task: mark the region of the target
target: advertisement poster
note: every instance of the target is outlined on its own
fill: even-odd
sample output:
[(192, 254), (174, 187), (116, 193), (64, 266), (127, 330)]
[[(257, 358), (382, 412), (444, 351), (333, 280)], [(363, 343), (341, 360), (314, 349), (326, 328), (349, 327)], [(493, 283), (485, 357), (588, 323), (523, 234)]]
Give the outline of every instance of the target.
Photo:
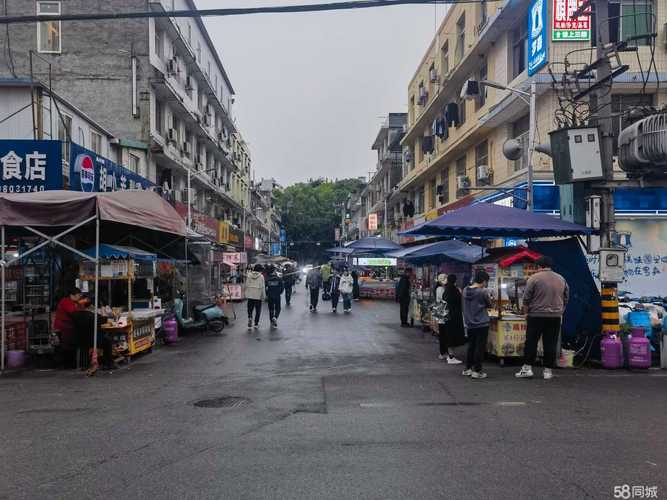
[(88, 192), (106, 192), (124, 190), (147, 190), (156, 187), (153, 183), (128, 169), (72, 142), (71, 147), (69, 182), (69, 190)]
[(243, 252), (224, 252), (223, 255), (223, 262), (230, 265), (237, 266), (241, 264), (247, 264), (247, 254)]
[(378, 228), (378, 217), (376, 213), (372, 213), (368, 215), (368, 230), (371, 231), (376, 231)]
[[(617, 219), (616, 224), (616, 231), (625, 235), (622, 242), (628, 249), (625, 258), (625, 281), (618, 284), (619, 292), (626, 291), (637, 297), (646, 296), (664, 296), (667, 277), (667, 220), (629, 220)], [(599, 259), (597, 255), (586, 255), (589, 267), (599, 286), (597, 279), (599, 271)]]
[(0, 162), (2, 166), (2, 176), (0, 180), (0, 193), (23, 193), (63, 189), (61, 141), (5, 140), (0, 140)]
[(584, 3), (584, 0), (553, 0), (552, 41), (589, 41), (591, 37), (591, 23), (590, 16), (580, 16), (575, 19), (571, 18), (572, 14)]
[(362, 266), (384, 267), (393, 266), (397, 265), (397, 258), (379, 257), (361, 257), (354, 259), (355, 265)]
[[(192, 225), (192, 230), (212, 241), (217, 242), (219, 234), (219, 225), (217, 220), (207, 215), (197, 211), (195, 209), (191, 209)], [(187, 220), (188, 212), (187, 205), (180, 202), (174, 202), (174, 208), (184, 220)]]
[(528, 29), (528, 76), (531, 76), (538, 72), (541, 68), (547, 64), (548, 60), (547, 28), (546, 24), (547, 20), (547, 0), (532, 0), (529, 8)]

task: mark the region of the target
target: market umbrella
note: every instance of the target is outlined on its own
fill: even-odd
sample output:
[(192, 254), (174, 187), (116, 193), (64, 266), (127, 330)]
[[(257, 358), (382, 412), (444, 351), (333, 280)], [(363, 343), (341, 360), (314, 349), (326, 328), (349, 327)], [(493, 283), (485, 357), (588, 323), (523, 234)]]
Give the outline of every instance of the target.
[(387, 252), (403, 248), (399, 244), (385, 238), (377, 237), (367, 237), (362, 239), (354, 241), (347, 245), (346, 248), (353, 249), (355, 253), (377, 253)]
[(467, 263), (474, 263), (486, 256), (486, 251), (481, 246), (469, 244), (459, 240), (448, 240), (430, 243), (404, 248), (398, 251), (385, 254), (388, 257), (394, 257), (403, 259), (409, 262), (435, 262), (449, 259)]
[(327, 248), (326, 252), (331, 253), (335, 253), (343, 255), (348, 255), (353, 253), (354, 249), (353, 248), (343, 247), (333, 247), (328, 249)]
[(462, 236), (488, 238), (500, 238), (507, 237), (524, 238), (566, 236), (592, 234), (593, 230), (584, 226), (567, 222), (550, 215), (535, 213), (515, 208), (486, 203), (480, 203), (455, 210), (430, 221), (428, 221), (400, 234), (404, 236), (426, 235), (435, 236)]

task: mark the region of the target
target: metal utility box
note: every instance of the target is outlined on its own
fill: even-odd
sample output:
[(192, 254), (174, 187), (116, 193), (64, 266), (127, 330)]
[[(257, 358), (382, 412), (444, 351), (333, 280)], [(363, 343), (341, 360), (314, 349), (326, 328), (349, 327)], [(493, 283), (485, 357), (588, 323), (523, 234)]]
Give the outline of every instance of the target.
[(550, 137), (555, 183), (559, 185), (575, 182), (604, 179), (601, 157), (599, 130), (593, 127), (561, 129), (549, 133)]
[(585, 188), (583, 184), (579, 183), (577, 184), (574, 183), (570, 184), (564, 184), (559, 186), (560, 196), (560, 203), (561, 219), (570, 222), (582, 225), (586, 225), (586, 209)]
[(625, 268), (625, 257), (626, 249), (622, 248), (601, 248), (599, 251), (599, 279), (601, 283), (621, 283), (625, 278), (624, 274)]

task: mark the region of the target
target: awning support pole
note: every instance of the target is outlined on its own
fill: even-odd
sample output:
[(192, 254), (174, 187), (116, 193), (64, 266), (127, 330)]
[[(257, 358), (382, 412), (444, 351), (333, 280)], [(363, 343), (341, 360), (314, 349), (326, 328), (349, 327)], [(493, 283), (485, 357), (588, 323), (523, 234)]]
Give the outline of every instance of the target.
[(94, 319), (93, 342), (92, 367), (94, 369), (98, 366), (97, 358), (97, 343), (98, 321), (99, 297), (99, 278), (100, 264), (99, 260), (100, 244), (100, 220), (98, 215), (96, 219), (95, 254), (95, 277), (94, 284), (95, 288), (94, 307)]
[(47, 240), (39, 244), (22, 254), (6, 262), (5, 265), (8, 265), (19, 260), (24, 258), (34, 252), (51, 243), (62, 246), (71, 251), (83, 257), (84, 258), (92, 261), (94, 259), (87, 255), (72, 248), (58, 240), (62, 237), (90, 222), (96, 219), (95, 216), (85, 220), (78, 224), (52, 237), (38, 231), (31, 227), (26, 226), (25, 228)]
[(6, 281), (5, 244), (5, 227), (3, 224), (0, 229), (0, 259), (1, 287), (2, 285), (1, 298), (2, 303), (1, 308), (2, 316), (0, 320), (1, 324), (1, 337), (0, 360), (0, 371), (5, 371), (5, 351), (6, 339), (5, 318), (6, 314), (5, 289)]

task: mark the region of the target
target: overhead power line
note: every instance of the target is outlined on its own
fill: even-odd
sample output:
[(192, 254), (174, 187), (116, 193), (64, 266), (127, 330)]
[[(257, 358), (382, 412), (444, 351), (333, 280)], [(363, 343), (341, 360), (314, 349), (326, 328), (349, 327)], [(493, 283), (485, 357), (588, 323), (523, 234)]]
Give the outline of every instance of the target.
[(419, 5), (469, 3), (480, 3), (484, 0), (361, 0), (340, 2), (303, 5), (257, 7), (249, 8), (228, 8), (193, 10), (124, 12), (118, 12), (87, 14), (39, 15), (11, 16), (0, 16), (0, 25), (38, 22), (43, 21), (79, 21), (112, 20), (146, 18), (209, 17), (218, 17), (260, 14), (270, 14), (316, 12), (363, 9), (404, 5)]

